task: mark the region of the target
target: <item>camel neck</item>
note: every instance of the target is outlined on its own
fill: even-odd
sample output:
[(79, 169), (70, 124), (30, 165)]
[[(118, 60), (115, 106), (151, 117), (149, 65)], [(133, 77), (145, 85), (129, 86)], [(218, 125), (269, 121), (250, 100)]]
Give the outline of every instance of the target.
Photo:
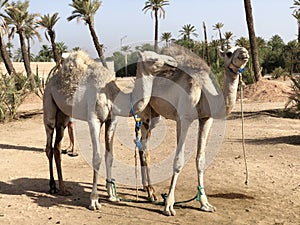
[(237, 91), (238, 87), (239, 80), (239, 76), (236, 74), (227, 69), (225, 69), (225, 74), (223, 88), (223, 93), (225, 101), (226, 111), (226, 115), (229, 115), (233, 109), (234, 106), (236, 102)]
[(134, 87), (131, 93), (126, 93), (120, 89), (117, 85), (115, 81), (110, 82), (106, 87), (106, 93), (109, 93), (108, 99), (110, 103), (109, 104), (113, 114), (117, 116), (127, 117), (131, 115), (131, 106), (134, 105), (134, 112), (135, 114), (139, 113), (145, 109), (150, 100), (152, 89), (152, 80), (142, 79), (137, 79), (134, 84)]

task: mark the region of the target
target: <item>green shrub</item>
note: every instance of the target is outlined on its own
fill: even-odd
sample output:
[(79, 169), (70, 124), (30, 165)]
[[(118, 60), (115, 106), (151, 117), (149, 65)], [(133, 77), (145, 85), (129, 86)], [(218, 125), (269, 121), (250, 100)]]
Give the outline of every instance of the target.
[(296, 77), (291, 77), (292, 83), (292, 91), (289, 97), (289, 100), (286, 105), (286, 109), (290, 111), (294, 111), (297, 115), (298, 119), (300, 116), (300, 77), (299, 75)]
[(23, 101), (26, 96), (29, 92), (30, 86), (28, 81), (26, 77), (21, 74), (17, 74), (12, 76), (8, 75), (4, 75), (2, 74), (0, 78), (0, 121), (8, 120), (14, 118), (16, 118), (17, 114), (17, 110), (20, 105)]

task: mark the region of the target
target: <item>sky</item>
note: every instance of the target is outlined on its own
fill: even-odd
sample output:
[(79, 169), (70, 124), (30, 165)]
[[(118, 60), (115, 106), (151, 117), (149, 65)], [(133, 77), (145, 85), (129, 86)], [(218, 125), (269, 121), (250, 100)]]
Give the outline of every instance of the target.
[[(218, 39), (217, 32), (212, 26), (219, 22), (224, 24), (222, 33), (229, 31), (233, 33), (235, 39), (242, 37), (248, 37), (243, 0), (170, 0), (170, 5), (164, 7), (166, 12), (166, 18), (159, 21), (159, 34), (166, 32), (171, 32), (173, 38), (179, 38), (179, 31), (184, 25), (189, 24), (194, 25), (199, 36), (197, 40), (203, 41), (203, 33), (202, 22), (206, 23), (209, 40), (214, 39)], [(102, 0), (102, 4), (95, 17), (95, 28), (100, 41), (105, 47), (105, 53), (108, 57), (113, 51), (120, 49), (121, 41), (123, 45), (131, 45), (138, 42), (143, 43), (154, 40), (154, 21), (149, 12), (145, 14), (142, 10), (146, 0)], [(296, 39), (297, 29), (297, 20), (291, 15), (293, 0), (252, 0), (253, 13), (256, 35), (268, 40), (277, 33), (286, 42)], [(60, 19), (54, 28), (57, 34), (56, 42), (63, 42), (67, 45), (69, 50), (75, 47), (79, 47), (87, 52), (93, 57), (97, 57), (88, 28), (82, 21), (77, 23), (76, 19), (68, 23), (66, 18), (71, 15), (72, 9), (69, 5), (72, 1), (70, 0), (30, 0), (30, 5), (29, 9), (30, 13), (51, 14), (58, 12)], [(36, 40), (32, 48), (33, 53), (37, 53), (43, 44), (51, 45), (44, 37), (44, 41), (40, 43)], [(19, 47), (18, 42), (14, 41), (15, 49)]]

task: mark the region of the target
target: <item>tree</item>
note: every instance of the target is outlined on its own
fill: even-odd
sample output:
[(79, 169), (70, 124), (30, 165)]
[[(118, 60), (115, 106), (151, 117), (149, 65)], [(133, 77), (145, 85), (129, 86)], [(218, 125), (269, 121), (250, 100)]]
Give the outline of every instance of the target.
[[(9, 75), (15, 73), (15, 70), (11, 61), (9, 53), (6, 48), (4, 37), (5, 32), (7, 34), (9, 33), (8, 28), (5, 19), (6, 16), (1, 12), (0, 15), (0, 23), (1, 21), (0, 30), (0, 48), (1, 56), (3, 60), (5, 67)], [(8, 0), (0, 0), (0, 9), (4, 9), (2, 8), (7, 4)]]
[(50, 62), (52, 57), (53, 57), (53, 52), (51, 48), (47, 45), (42, 45), (41, 49), (38, 53), (38, 55), (37, 55), (35, 60), (39, 62)]
[(209, 67), (210, 65), (210, 63), (209, 50), (207, 36), (207, 31), (206, 27), (205, 22), (203, 22), (204, 38), (205, 52), (204, 50), (205, 54), (204, 53), (205, 57), (203, 58), (205, 58), (208, 65)]
[(62, 53), (67, 52), (68, 51), (68, 47), (66, 46), (64, 42), (58, 42), (56, 43), (55, 43), (57, 51), (59, 56), (61, 57)]
[(51, 43), (54, 60), (57, 66), (60, 67), (61, 57), (58, 53), (55, 42), (56, 36), (56, 34), (54, 28), (55, 25), (60, 18), (58, 15), (58, 13), (54, 13), (53, 15), (48, 14), (41, 16), (39, 22), (38, 20), (37, 24), (46, 29), (45, 34), (46, 39)]
[(217, 23), (213, 26), (214, 31), (215, 30), (218, 30), (220, 43), (221, 47), (221, 50), (224, 50), (224, 44), (223, 42), (221, 29), (224, 27), (224, 24), (220, 22), (219, 22)]
[(154, 43), (154, 50), (157, 51), (158, 49), (158, 19), (162, 17), (165, 18), (165, 11), (163, 7), (169, 5), (169, 0), (149, 0), (145, 2), (145, 5), (143, 9), (142, 9), (144, 12), (145, 13), (150, 10), (151, 12), (151, 16), (152, 18), (152, 13), (154, 13), (155, 22), (155, 26)]
[(32, 57), (31, 50), (31, 41), (34, 45), (34, 39), (36, 36), (41, 43), (42, 41), (42, 39), (38, 31), (37, 32), (37, 27), (35, 21), (31, 21), (32, 24), (28, 24), (28, 25), (25, 31), (24, 30), (25, 38), (27, 41), (27, 52), (29, 60), (31, 61)]
[(196, 33), (196, 29), (193, 25), (189, 24), (187, 24), (183, 26), (181, 30), (179, 30), (180, 35), (187, 39), (189, 42), (191, 39), (191, 35), (196, 36), (194, 37), (198, 37), (198, 34)]
[(6, 20), (8, 24), (12, 26), (12, 29), (11, 34), (18, 33), (19, 37), (23, 60), (26, 72), (30, 82), (32, 90), (36, 89), (36, 85), (34, 77), (31, 70), (30, 64), (30, 60), (26, 47), (25, 39), (26, 39), (25, 35), (25, 31), (28, 30), (33, 30), (32, 24), (34, 24), (35, 18), (38, 14), (29, 14), (28, 9), (29, 5), (29, 1), (22, 2), (20, 1), (16, 1), (18, 2), (13, 2), (9, 4), (7, 4), (5, 11), (7, 15)]
[(293, 7), (292, 5), (291, 9), (294, 9), (293, 14), (292, 14), (295, 18), (297, 20), (298, 28), (298, 43), (300, 43), (300, 0), (294, 0)]
[(103, 46), (100, 42), (95, 30), (94, 17), (96, 13), (100, 7), (102, 3), (102, 1), (98, 0), (72, 0), (72, 3), (68, 5), (75, 9), (72, 11), (72, 15), (67, 18), (68, 22), (76, 18), (79, 22), (79, 20), (83, 20), (88, 26), (98, 55), (104, 67), (108, 68), (106, 63), (105, 60), (103, 50)]
[(233, 39), (233, 37), (234, 37), (232, 32), (228, 31), (230, 32), (225, 32), (224, 34), (225, 44), (227, 49), (231, 48), (230, 47), (230, 43)]
[(244, 4), (246, 17), (247, 24), (249, 36), (250, 45), (251, 51), (251, 55), (252, 59), (253, 67), (255, 78), (256, 81), (259, 81), (262, 77), (260, 68), (259, 61), (258, 51), (256, 43), (256, 38), (254, 26), (254, 22), (252, 12), (251, 0), (244, 0)]
[(163, 34), (162, 32), (161, 39), (163, 41), (165, 41), (166, 45), (166, 47), (168, 47), (170, 43), (170, 41), (172, 37), (172, 36), (171, 32), (164, 32)]

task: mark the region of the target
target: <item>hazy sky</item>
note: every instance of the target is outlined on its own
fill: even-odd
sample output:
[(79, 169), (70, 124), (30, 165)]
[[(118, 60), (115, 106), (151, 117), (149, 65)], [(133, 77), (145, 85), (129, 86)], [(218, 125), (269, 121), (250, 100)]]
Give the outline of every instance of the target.
[[(165, 7), (167, 18), (160, 20), (159, 35), (163, 32), (171, 32), (174, 38), (178, 38), (180, 29), (186, 24), (191, 24), (195, 26), (199, 35), (198, 39), (203, 40), (203, 36), (202, 21), (206, 23), (209, 40), (210, 38), (217, 39), (217, 31), (213, 30), (213, 25), (219, 22), (224, 23), (223, 33), (229, 31), (233, 33), (236, 39), (242, 36), (248, 37), (243, 0), (170, 0), (170, 5)], [(146, 0), (102, 0), (103, 4), (98, 11), (95, 18), (95, 27), (101, 43), (104, 43), (106, 53), (110, 52), (120, 47), (120, 39), (127, 35), (123, 41), (123, 45), (129, 45), (133, 43), (153, 40), (154, 32), (154, 22), (149, 13), (145, 14), (142, 10)], [(289, 7), (293, 5), (293, 0), (252, 0), (253, 12), (255, 23), (256, 34), (267, 40), (275, 34), (279, 34), (285, 42), (296, 39), (297, 29), (297, 23), (295, 18), (291, 15), (292, 11)], [(30, 0), (30, 12), (44, 14), (58, 12), (60, 19), (55, 28), (57, 35), (57, 41), (62, 41), (67, 45), (69, 49), (78, 46), (85, 50), (95, 58), (96, 55), (88, 28), (83, 22), (77, 23), (76, 20), (69, 22), (65, 19), (71, 15), (72, 8), (69, 5), (71, 0)], [(45, 39), (43, 43), (34, 42), (33, 52), (37, 52), (42, 44), (49, 44)], [(19, 48), (18, 43), (15, 43), (15, 48)]]

